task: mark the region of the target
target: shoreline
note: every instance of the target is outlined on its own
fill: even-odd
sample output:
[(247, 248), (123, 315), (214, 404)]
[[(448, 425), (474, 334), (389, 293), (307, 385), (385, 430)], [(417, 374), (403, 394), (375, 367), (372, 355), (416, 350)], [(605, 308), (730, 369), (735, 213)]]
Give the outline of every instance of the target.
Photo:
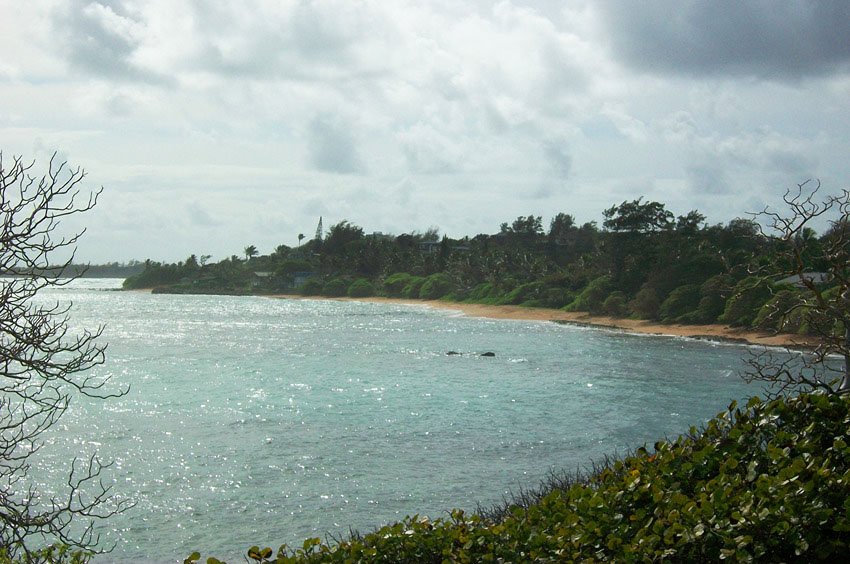
[[(276, 299), (346, 301), (423, 306), (457, 312), (472, 317), (525, 321), (550, 322), (648, 335), (675, 337), (730, 343), (789, 348), (799, 350), (814, 349), (818, 343), (811, 337), (738, 328), (720, 324), (686, 325), (678, 324), (666, 324), (654, 321), (591, 315), (586, 312), (568, 312), (556, 309), (522, 307), (515, 305), (497, 305), (382, 297), (345, 297), (305, 296), (294, 294), (255, 294), (253, 295)], [(151, 289), (128, 290), (143, 293), (152, 293)]]
[(649, 335), (680, 337), (721, 342), (801, 349), (815, 348), (816, 344), (812, 339), (797, 335), (787, 334), (778, 334), (750, 329), (735, 328), (720, 324), (698, 325), (665, 324), (653, 321), (603, 316), (593, 316), (585, 312), (566, 312), (561, 310), (541, 308), (530, 308), (512, 305), (493, 305), (452, 302), (437, 300), (417, 300), (400, 298), (370, 297), (355, 298), (343, 297), (305, 296), (282, 294), (276, 294), (268, 296), (277, 299), (309, 299), (411, 305), (422, 305), (443, 310), (456, 311), (468, 316), (494, 319), (551, 322)]

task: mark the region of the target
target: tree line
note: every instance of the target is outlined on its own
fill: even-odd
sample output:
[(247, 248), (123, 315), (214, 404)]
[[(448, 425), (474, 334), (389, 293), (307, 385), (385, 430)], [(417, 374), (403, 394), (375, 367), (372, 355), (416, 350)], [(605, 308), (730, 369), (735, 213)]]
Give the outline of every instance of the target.
[[(295, 293), (311, 296), (383, 296), (416, 299), (433, 299), (565, 309), (595, 314), (689, 324), (723, 323), (743, 327), (753, 326), (804, 333), (813, 331), (804, 317), (771, 315), (772, 310), (793, 301), (799, 290), (792, 284), (777, 286), (779, 272), (828, 272), (830, 265), (824, 250), (835, 239), (843, 240), (844, 222), (836, 222), (820, 236), (807, 225), (789, 241), (781, 241), (765, 233), (756, 218), (736, 218), (725, 224), (708, 224), (704, 215), (695, 210), (676, 217), (663, 203), (638, 198), (604, 209), (601, 227), (594, 221), (578, 225), (572, 215), (558, 212), (545, 230), (542, 216), (533, 214), (502, 223), (498, 232), (459, 239), (439, 237), (435, 229), (392, 236), (365, 233), (363, 228), (344, 220), (296, 248), (280, 245), (269, 255), (260, 255), (252, 244), (244, 252), (212, 264), (193, 255), (175, 265), (146, 261), (142, 272), (125, 280), (126, 288), (155, 288), (159, 291), (194, 293)], [(789, 245), (801, 247), (797, 264), (787, 257)], [(772, 278), (754, 274), (769, 267), (777, 274)]]

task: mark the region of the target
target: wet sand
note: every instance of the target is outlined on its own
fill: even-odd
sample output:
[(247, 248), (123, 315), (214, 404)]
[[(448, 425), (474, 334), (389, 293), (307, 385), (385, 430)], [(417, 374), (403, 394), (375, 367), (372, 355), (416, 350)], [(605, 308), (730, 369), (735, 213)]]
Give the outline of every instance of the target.
[[(440, 301), (436, 300), (413, 300), (375, 297), (365, 298), (329, 298), (317, 296), (306, 299), (328, 299), (377, 303), (388, 303), (422, 305), (447, 310), (458, 311), (473, 317), (535, 321), (547, 321), (614, 329), (635, 333), (686, 337), (710, 340), (746, 343), (769, 346), (784, 346), (794, 348), (810, 348), (816, 345), (814, 341), (797, 335), (781, 334), (735, 328), (720, 324), (692, 325), (664, 324), (650, 321), (602, 316), (592, 316), (583, 312), (568, 312), (552, 309), (519, 307), (521, 306), (472, 304)], [(305, 299), (294, 295), (278, 295), (273, 297), (287, 299)]]

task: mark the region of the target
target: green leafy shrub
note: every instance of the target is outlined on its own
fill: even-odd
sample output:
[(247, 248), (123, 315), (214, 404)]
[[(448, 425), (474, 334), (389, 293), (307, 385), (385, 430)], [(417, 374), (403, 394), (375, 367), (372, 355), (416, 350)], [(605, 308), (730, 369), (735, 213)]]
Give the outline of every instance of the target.
[(758, 328), (793, 333), (797, 333), (805, 322), (805, 311), (801, 308), (802, 302), (802, 297), (799, 291), (791, 289), (783, 289), (778, 292), (761, 307), (753, 322), (753, 326)]
[(388, 297), (401, 297), (404, 289), (410, 282), (412, 275), (402, 272), (393, 274), (386, 279), (383, 284), (384, 291)]
[(575, 298), (575, 294), (567, 288), (555, 287), (550, 287), (545, 290), (539, 300), (542, 307), (557, 309), (562, 308), (569, 303)]
[(573, 301), (564, 308), (567, 311), (585, 311), (593, 314), (597, 314), (601, 313), (604, 302), (610, 293), (612, 288), (612, 280), (610, 275), (605, 275), (592, 280), (578, 295)]
[(614, 291), (606, 299), (603, 305), (602, 309), (605, 314), (614, 317), (623, 317), (627, 315), (627, 298), (624, 292), (620, 291)]
[(698, 254), (698, 255), (678, 260), (668, 261), (651, 272), (644, 286), (654, 288), (660, 297), (666, 297), (679, 286), (695, 284), (699, 285), (708, 279), (724, 271), (723, 261), (717, 256)]
[(332, 297), (338, 297), (346, 295), (351, 281), (343, 278), (336, 278), (326, 282), (322, 289), (322, 295)]
[(696, 309), (698, 307), (701, 296), (700, 285), (690, 284), (677, 287), (672, 291), (659, 307), (658, 314), (661, 319), (666, 322), (675, 322), (680, 321), (682, 317)]
[[(794, 322), (799, 322), (799, 326), (798, 333), (807, 335), (826, 336), (833, 338), (843, 338), (845, 331), (844, 325), (840, 319), (836, 319), (834, 314), (830, 314), (820, 309), (811, 307), (796, 312), (792, 318)], [(836, 306), (840, 308), (847, 306), (835, 304), (837, 300), (844, 301), (840, 296), (840, 287), (836, 286), (823, 292), (822, 296), (830, 308), (835, 308)]]
[(65, 544), (57, 543), (43, 548), (31, 550), (29, 554), (22, 557), (11, 558), (9, 555), (7, 547), (0, 547), (0, 564), (33, 564), (37, 563), (56, 564), (83, 564), (91, 562), (96, 555), (95, 551), (79, 549)]
[(437, 273), (427, 277), (420, 288), (419, 297), (422, 299), (439, 299), (453, 290), (454, 284), (451, 278), (447, 275), (443, 273)]
[(771, 288), (769, 282), (757, 277), (747, 277), (737, 283), (734, 288), (730, 297), (727, 301), (724, 311), (718, 320), (733, 326), (751, 326), (762, 306), (771, 298)]
[(317, 278), (313, 277), (306, 280), (305, 282), (299, 289), (300, 294), (307, 296), (316, 296), (321, 294), (323, 287), (322, 282)]
[(425, 281), (425, 277), (412, 276), (401, 292), (401, 297), (408, 299), (418, 299), (421, 288)]
[(645, 286), (639, 290), (634, 299), (629, 302), (628, 307), (639, 319), (655, 319), (658, 317), (661, 301), (655, 289), (650, 287)]
[(724, 274), (720, 274), (712, 277), (705, 281), (700, 287), (700, 299), (696, 309), (692, 312), (686, 314), (679, 319), (681, 323), (707, 324), (716, 322), (718, 318), (724, 311), (726, 302), (733, 289), (733, 281), (730, 275)]
[(486, 299), (496, 298), (500, 295), (498, 290), (492, 283), (487, 282), (481, 283), (474, 287), (470, 292), (467, 300), (471, 302), (479, 302)]
[(479, 284), (470, 291), (466, 301), (474, 303), (479, 303), (491, 305), (499, 305), (504, 303), (505, 295), (498, 285), (488, 282)]
[[(556, 486), (526, 495), (489, 516), (453, 510), (448, 517), (431, 520), (417, 515), (329, 546), (317, 538), (306, 539), (300, 548), (281, 546), (275, 556), (269, 548), (250, 547), (247, 555), (252, 561), (286, 563), (315, 562), (510, 562), (544, 561), (681, 562), (753, 561), (780, 562), (817, 560), (842, 562), (850, 546), (850, 398), (839, 395), (812, 394), (764, 403), (754, 397), (743, 410), (734, 403), (700, 430), (692, 427), (688, 435), (672, 441), (658, 441), (652, 450), (643, 447), (623, 459), (610, 461), (589, 477), (555, 479)], [(195, 553), (186, 561), (197, 562), (201, 554)]]
[(361, 278), (354, 281), (348, 288), (347, 293), (349, 297), (367, 297), (374, 296), (375, 292), (374, 287), (368, 279)]
[(539, 297), (545, 287), (541, 281), (522, 284), (511, 291), (502, 299), (503, 303), (513, 305), (517, 305), (531, 300), (535, 300)]

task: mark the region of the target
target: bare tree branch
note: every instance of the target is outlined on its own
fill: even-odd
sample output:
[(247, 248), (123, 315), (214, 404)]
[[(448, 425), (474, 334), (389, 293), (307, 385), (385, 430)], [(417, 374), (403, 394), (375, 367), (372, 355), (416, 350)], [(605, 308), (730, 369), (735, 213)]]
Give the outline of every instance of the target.
[[(786, 208), (780, 212), (767, 208), (753, 215), (761, 235), (771, 242), (776, 254), (769, 264), (761, 264), (753, 272), (767, 279), (783, 278), (792, 280), (791, 288), (777, 294), (769, 304), (773, 308), (766, 319), (779, 331), (798, 326), (815, 339), (815, 346), (808, 354), (796, 357), (793, 361), (783, 360), (768, 354), (755, 354), (748, 362), (750, 368), (746, 378), (770, 383), (776, 394), (801, 390), (843, 393), (850, 391), (850, 228), (850, 192), (843, 190), (838, 194), (820, 197), (821, 182), (808, 180), (785, 192), (783, 199)], [(811, 227), (814, 220), (830, 216), (828, 231), (819, 239)], [(844, 360), (842, 368), (836, 368), (836, 357)]]
[[(63, 416), (75, 394), (105, 399), (126, 394), (128, 389), (115, 389), (106, 378), (95, 378), (86, 371), (103, 363), (106, 346), (97, 342), (104, 328), (76, 332), (68, 329), (70, 305), (40, 305), (32, 299), (44, 288), (66, 285), (72, 280), (65, 275), (74, 259), (75, 246), (85, 230), (60, 236), (61, 220), (93, 209), (102, 190), (83, 192), (79, 187), (86, 175), (82, 168), (73, 169), (52, 155), (47, 173), (40, 177), (31, 175), (34, 165), (14, 156), (9, 163), (0, 152), (0, 277), (0, 365), (0, 556), (37, 562), (54, 559), (68, 547), (86, 552), (103, 550), (94, 523), (127, 509), (132, 502), (115, 497), (100, 477), (109, 464), (103, 464), (95, 457), (72, 462), (64, 491), (47, 497), (35, 489), (30, 458), (43, 447), (41, 436)], [(35, 546), (46, 542), (55, 546), (46, 548)]]

